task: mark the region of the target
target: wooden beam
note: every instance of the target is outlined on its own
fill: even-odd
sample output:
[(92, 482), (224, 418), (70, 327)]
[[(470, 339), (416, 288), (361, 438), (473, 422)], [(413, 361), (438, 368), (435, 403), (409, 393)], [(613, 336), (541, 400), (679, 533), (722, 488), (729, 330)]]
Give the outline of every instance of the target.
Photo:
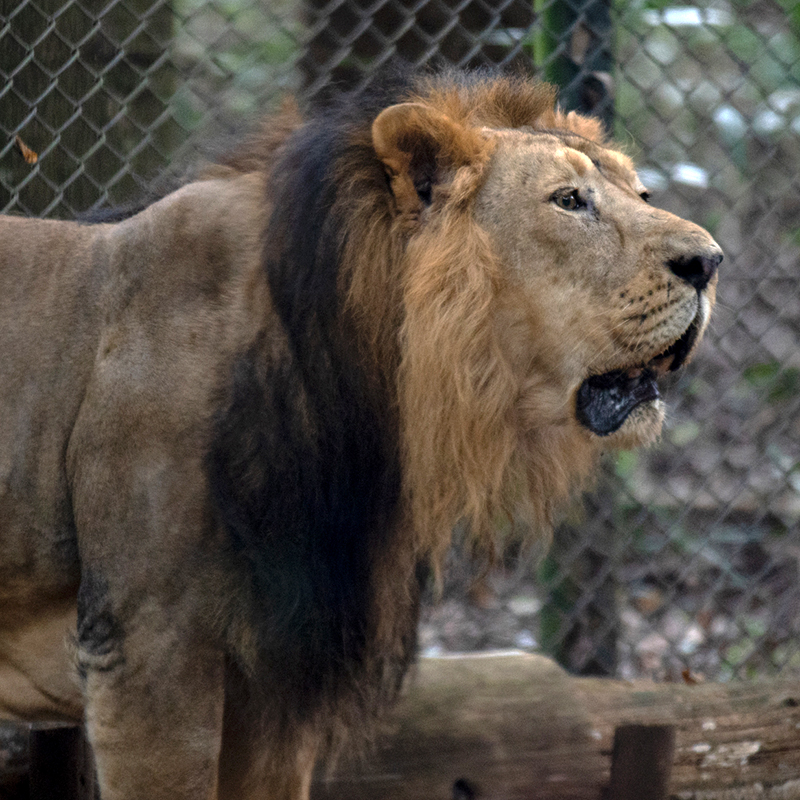
[(572, 678), (546, 658), (521, 654), (422, 659), (400, 704), (390, 718), (372, 753), (359, 763), (342, 763), (334, 774), (314, 785), (313, 800), (332, 800), (344, 797), (354, 800), (447, 800), (473, 797), (489, 800), (550, 800), (610, 797), (611, 759), (615, 729), (623, 725), (667, 726), (675, 730), (675, 746), (668, 796), (682, 800), (743, 800), (751, 796), (760, 800), (800, 800), (800, 682), (785, 679), (766, 682), (692, 685)]
[[(800, 682), (789, 678), (747, 683), (685, 685), (570, 677), (548, 659), (533, 655), (492, 655), (421, 659), (397, 708), (389, 717), (372, 751), (359, 761), (341, 762), (334, 773), (315, 782), (312, 800), (562, 800), (625, 800), (667, 797), (678, 800), (800, 800)], [(30, 785), (32, 794), (38, 780), (58, 787), (58, 798), (91, 798), (92, 787), (86, 777), (92, 768), (76, 727), (64, 729), (32, 728)], [(618, 754), (614, 770), (628, 775), (629, 785), (611, 777), (615, 733), (633, 747), (651, 750), (645, 759)], [(0, 797), (21, 798), (22, 783), (17, 769), (5, 776), (0, 769)], [(658, 760), (669, 748), (671, 732), (675, 732), (671, 774)], [(663, 730), (647, 745), (648, 733), (624, 726), (658, 726)]]

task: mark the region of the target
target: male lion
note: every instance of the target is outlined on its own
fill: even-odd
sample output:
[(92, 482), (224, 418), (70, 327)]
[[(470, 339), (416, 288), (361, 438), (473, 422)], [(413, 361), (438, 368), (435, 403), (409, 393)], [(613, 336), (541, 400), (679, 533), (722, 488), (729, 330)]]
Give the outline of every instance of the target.
[(540, 532), (604, 449), (636, 446), (656, 439), (664, 416), (656, 380), (691, 357), (710, 317), (721, 250), (704, 229), (651, 206), (629, 159), (605, 142), (598, 122), (555, 109), (552, 89), (520, 79), (445, 74), (373, 91), (305, 122), (284, 115), (247, 151), (123, 221), (91, 225), (3, 217), (0, 229), (0, 717), (84, 720), (94, 749), (103, 800), (307, 799), (314, 762), (394, 696), (414, 651), (419, 576), (439, 563), (458, 521), (489, 551), (497, 516), (523, 509)]

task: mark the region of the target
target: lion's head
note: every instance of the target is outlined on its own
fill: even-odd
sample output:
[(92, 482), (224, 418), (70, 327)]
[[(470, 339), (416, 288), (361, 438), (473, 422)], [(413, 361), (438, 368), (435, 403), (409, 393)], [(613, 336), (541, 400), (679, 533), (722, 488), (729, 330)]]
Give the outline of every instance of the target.
[(601, 450), (641, 446), (657, 439), (665, 415), (657, 379), (682, 367), (695, 351), (713, 307), (720, 248), (701, 227), (652, 206), (629, 158), (605, 141), (599, 122), (555, 109), (551, 87), (510, 80), (443, 84), (430, 81), (406, 102), (385, 109), (372, 124), (372, 142), (387, 171), (394, 202), (393, 225), (406, 240), (403, 264), (404, 309), (400, 390), (408, 492), (425, 531), (441, 531), (462, 515), (470, 518), (477, 533), (491, 530), (499, 510), (523, 502), (541, 527), (548, 527), (554, 508), (584, 476)]

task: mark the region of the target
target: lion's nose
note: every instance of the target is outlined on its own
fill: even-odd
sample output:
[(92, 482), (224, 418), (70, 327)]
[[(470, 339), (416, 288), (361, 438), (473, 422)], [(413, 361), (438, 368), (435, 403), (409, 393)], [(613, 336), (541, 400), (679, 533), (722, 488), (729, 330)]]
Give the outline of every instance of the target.
[(698, 291), (704, 290), (715, 274), (719, 265), (723, 258), (723, 253), (717, 248), (706, 252), (677, 257), (667, 261), (668, 268), (678, 277), (686, 281)]

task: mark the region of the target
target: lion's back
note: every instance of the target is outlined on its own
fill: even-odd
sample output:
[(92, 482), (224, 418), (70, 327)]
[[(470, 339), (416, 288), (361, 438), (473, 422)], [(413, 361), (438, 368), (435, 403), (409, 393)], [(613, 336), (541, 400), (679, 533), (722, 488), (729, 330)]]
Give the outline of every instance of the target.
[[(87, 225), (69, 222), (0, 217), (0, 545), (0, 580), (23, 574), (57, 593), (78, 585), (78, 553), (75, 530), (76, 507), (87, 500), (73, 495), (84, 464), (101, 453), (137, 448), (152, 459), (145, 440), (158, 438), (166, 458), (180, 434), (192, 430), (188, 446), (195, 449), (194, 463), (202, 458), (202, 428), (213, 414), (213, 397), (233, 354), (251, 335), (252, 306), (260, 306), (262, 317), (268, 300), (257, 273), (264, 210), (263, 179), (253, 176), (192, 183), (131, 219), (115, 224)], [(14, 599), (0, 591), (0, 606)]]

